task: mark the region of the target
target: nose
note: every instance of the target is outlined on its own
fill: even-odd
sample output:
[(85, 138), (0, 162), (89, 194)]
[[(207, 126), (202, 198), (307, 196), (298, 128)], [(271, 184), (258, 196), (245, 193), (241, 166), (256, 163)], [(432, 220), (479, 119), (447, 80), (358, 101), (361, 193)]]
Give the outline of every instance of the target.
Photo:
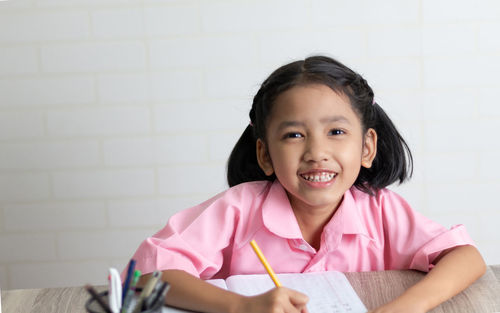
[(304, 161), (309, 162), (319, 162), (326, 161), (330, 158), (327, 150), (328, 148), (328, 144), (319, 138), (309, 137), (307, 141), (303, 157)]

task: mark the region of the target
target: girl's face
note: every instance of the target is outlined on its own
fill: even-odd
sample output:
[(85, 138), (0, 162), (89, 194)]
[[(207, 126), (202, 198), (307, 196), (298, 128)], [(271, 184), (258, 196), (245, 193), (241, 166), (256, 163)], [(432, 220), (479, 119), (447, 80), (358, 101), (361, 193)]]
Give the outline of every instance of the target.
[(327, 86), (319, 84), (296, 86), (282, 93), (275, 99), (267, 127), (267, 140), (266, 144), (261, 140), (257, 140), (257, 155), (260, 166), (267, 175), (274, 173), (287, 192), (293, 209), (320, 209), (335, 210), (341, 202), (343, 195), (354, 183), (359, 173), (361, 166), (370, 167), (376, 153), (376, 132), (371, 128), (364, 134), (360, 120), (352, 108), (348, 98), (335, 92)]

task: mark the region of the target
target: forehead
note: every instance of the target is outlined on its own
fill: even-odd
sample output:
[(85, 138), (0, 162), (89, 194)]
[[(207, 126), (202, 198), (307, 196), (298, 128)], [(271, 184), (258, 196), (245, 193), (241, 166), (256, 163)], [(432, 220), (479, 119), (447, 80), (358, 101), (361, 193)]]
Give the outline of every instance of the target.
[(306, 120), (323, 119), (329, 116), (341, 116), (353, 122), (359, 122), (358, 117), (352, 108), (349, 98), (345, 94), (336, 92), (326, 85), (318, 84), (308, 84), (295, 86), (287, 90), (279, 95), (274, 102), (271, 112), (271, 122), (279, 120), (298, 119)]

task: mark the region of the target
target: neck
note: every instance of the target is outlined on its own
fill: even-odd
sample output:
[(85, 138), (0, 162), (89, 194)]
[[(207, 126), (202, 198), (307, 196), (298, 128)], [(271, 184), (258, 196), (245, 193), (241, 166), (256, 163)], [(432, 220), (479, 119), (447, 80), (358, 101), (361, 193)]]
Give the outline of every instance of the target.
[(303, 238), (313, 247), (318, 251), (320, 247), (322, 233), (323, 229), (330, 220), (335, 213), (340, 203), (333, 207), (317, 208), (313, 208), (302, 205), (292, 204), (292, 208), (296, 217), (299, 226), (302, 233)]

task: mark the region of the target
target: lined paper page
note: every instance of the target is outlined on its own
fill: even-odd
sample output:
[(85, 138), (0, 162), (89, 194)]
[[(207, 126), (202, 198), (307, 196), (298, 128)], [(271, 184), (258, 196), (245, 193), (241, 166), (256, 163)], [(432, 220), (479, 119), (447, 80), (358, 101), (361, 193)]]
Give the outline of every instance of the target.
[(207, 280), (205, 281), (211, 284), (214, 285), (223, 289), (227, 289), (226, 283), (224, 279), (213, 279), (209, 280)]
[[(363, 313), (367, 311), (364, 305), (361, 301), (344, 274), (340, 272), (330, 271), (328, 272), (292, 274), (279, 274), (277, 275), (282, 285), (288, 288), (296, 290), (308, 295), (309, 299), (307, 307), (310, 313)], [(240, 294), (249, 295), (254, 295), (262, 293), (275, 287), (272, 281), (268, 275), (238, 275), (227, 278), (226, 283), (229, 289)]]

